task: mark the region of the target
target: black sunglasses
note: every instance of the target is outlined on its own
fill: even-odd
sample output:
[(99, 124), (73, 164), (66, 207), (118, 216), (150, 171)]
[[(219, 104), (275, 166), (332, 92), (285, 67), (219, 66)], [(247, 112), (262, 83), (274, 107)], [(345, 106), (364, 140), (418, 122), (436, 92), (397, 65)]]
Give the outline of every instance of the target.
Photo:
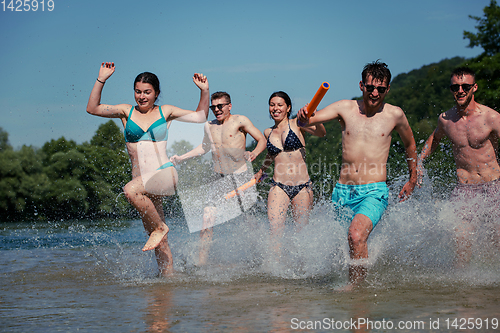
[(363, 84), (365, 87), (367, 91), (367, 92), (371, 93), (376, 89), (380, 94), (384, 94), (386, 92), (387, 88), (387, 87), (382, 86), (378, 86), (378, 87), (373, 85), (369, 85)]
[(229, 105), (231, 103), (226, 103), (222, 104), (212, 105), (209, 107), (212, 111), (214, 111), (218, 108), (219, 110), (223, 110), (222, 109), (225, 105)]
[(460, 88), (461, 86), (463, 90), (465, 93), (469, 92), (471, 88), (476, 84), (474, 83), (472, 84), (454, 84), (450, 85), (450, 90), (453, 92), (458, 92)]

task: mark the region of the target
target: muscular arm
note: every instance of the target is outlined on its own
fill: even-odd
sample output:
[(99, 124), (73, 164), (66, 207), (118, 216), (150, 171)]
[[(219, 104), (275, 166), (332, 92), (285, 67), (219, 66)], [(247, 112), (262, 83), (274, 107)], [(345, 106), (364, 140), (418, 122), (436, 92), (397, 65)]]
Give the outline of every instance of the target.
[(409, 181), (404, 185), (399, 195), (400, 201), (406, 200), (411, 194), (417, 182), (417, 155), (416, 146), (413, 134), (406, 117), (403, 113), (395, 128), (402, 140), (405, 148), (405, 153), (409, 171), (410, 177)]
[(297, 118), (299, 122), (306, 125), (305, 127), (324, 123), (334, 119), (337, 119), (340, 115), (340, 111), (342, 108), (349, 107), (348, 103), (352, 101), (342, 100), (331, 104), (324, 108), (316, 112), (309, 118), (306, 117), (307, 111), (307, 106), (300, 109), (297, 114)]
[(251, 162), (261, 153), (265, 150), (266, 146), (266, 140), (264, 136), (253, 124), (248, 118), (242, 117), (243, 120), (241, 129), (246, 133), (248, 133), (253, 139), (257, 141), (257, 144), (253, 151), (247, 153), (246, 159)]
[(301, 130), (315, 136), (320, 137), (324, 137), (326, 134), (326, 130), (323, 124), (312, 125), (314, 126), (305, 127), (301, 128)]
[(489, 123), (490, 123), (492, 129), (492, 133), (494, 134), (497, 139), (500, 138), (500, 114), (494, 110), (490, 109), (489, 115), (490, 115), (489, 119)]
[(440, 123), (440, 120), (438, 120), (438, 125), (436, 128), (426, 141), (418, 158), (418, 160), (419, 164), (423, 163), (425, 159), (431, 155), (435, 150), (438, 146), (441, 140), (445, 135), (445, 134)]
[(421, 186), (424, 172), (424, 168), (423, 164), (426, 158), (428, 158), (435, 150), (438, 146), (440, 141), (445, 135), (441, 124), (441, 120), (442, 114), (438, 119), (438, 124), (436, 128), (426, 141), (418, 158), (417, 163), (417, 182), (419, 186)]

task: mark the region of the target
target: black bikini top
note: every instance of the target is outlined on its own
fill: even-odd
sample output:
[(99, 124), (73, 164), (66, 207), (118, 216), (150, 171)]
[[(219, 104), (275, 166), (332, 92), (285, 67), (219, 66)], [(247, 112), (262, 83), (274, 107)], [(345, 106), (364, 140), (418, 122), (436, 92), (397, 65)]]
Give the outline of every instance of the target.
[(288, 120), (289, 131), (283, 145), (283, 149), (278, 148), (272, 144), (269, 140), (270, 137), (274, 128), (275, 127), (272, 128), (267, 140), (267, 148), (268, 152), (271, 156), (275, 156), (282, 152), (283, 151), (287, 152), (292, 151), (294, 151), (304, 147), (304, 146), (297, 135), (296, 135), (294, 131), (291, 130), (290, 125)]

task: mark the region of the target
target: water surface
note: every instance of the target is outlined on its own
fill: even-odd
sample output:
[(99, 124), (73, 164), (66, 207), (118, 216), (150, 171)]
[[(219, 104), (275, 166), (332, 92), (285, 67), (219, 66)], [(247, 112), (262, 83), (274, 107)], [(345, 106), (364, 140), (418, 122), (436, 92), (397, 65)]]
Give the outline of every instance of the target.
[(245, 218), (241, 217), (216, 227), (209, 266), (202, 268), (196, 266), (198, 235), (189, 233), (184, 221), (167, 221), (171, 229), (169, 236), (175, 262), (176, 275), (167, 279), (158, 276), (154, 254), (140, 251), (146, 237), (140, 220), (72, 221), (41, 223), (2, 223), (0, 231), (0, 271), (1, 276), (0, 326), (4, 332), (260, 332), (315, 331), (329, 332), (341, 323), (371, 320), (371, 326), (344, 326), (336, 331), (389, 332), (388, 323), (404, 323), (407, 332), (454, 331), (460, 326), (450, 327), (454, 319), (469, 318), (476, 320), (473, 331), (491, 331), (494, 318), (500, 318), (500, 259), (497, 237), (499, 221), (483, 218), (473, 232), (472, 259), (465, 267), (455, 267), (455, 228), (461, 224), (454, 216), (451, 204), (428, 188), (422, 188), (406, 203), (396, 203), (393, 190), (388, 210), (369, 238), (369, 274), (364, 286), (353, 292), (339, 293), (334, 290), (346, 284), (349, 259), (346, 238), (346, 225), (337, 220), (328, 202), (318, 203), (314, 209), (310, 224), (298, 234), (290, 224), (283, 241), (283, 258), (281, 264), (269, 260), (268, 224), (263, 207)]

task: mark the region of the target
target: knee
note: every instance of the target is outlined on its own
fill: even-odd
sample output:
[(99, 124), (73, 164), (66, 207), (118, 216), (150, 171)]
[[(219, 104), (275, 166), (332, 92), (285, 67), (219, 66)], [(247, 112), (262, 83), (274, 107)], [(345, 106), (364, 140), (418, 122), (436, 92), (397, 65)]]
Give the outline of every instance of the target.
[(359, 246), (367, 242), (367, 237), (365, 232), (356, 228), (351, 227), (349, 230), (348, 239), (350, 244), (355, 247)]
[(270, 228), (271, 234), (278, 233), (276, 232), (281, 232), (284, 227), (284, 221), (283, 221), (280, 219), (269, 219), (270, 224)]
[(204, 211), (203, 212), (203, 228), (209, 228), (213, 227), (215, 222), (216, 216), (216, 210), (213, 208), (209, 207), (205, 207)]
[(214, 219), (216, 214), (216, 210), (214, 208), (210, 207), (205, 207), (203, 211), (203, 219), (206, 220), (210, 220)]
[(136, 190), (135, 192), (135, 188), (132, 183), (128, 183), (123, 187), (123, 191), (125, 196), (129, 202), (135, 201), (134, 200), (137, 194)]

